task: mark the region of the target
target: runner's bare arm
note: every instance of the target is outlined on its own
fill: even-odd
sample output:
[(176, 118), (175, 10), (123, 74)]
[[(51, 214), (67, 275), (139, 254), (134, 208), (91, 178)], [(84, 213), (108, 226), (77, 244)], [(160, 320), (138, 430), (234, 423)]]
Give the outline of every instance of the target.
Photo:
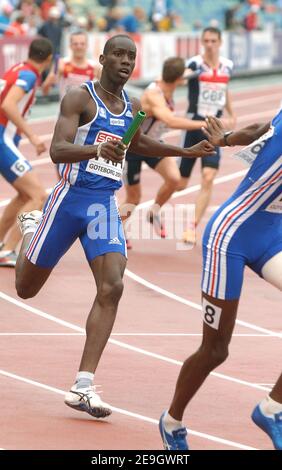
[[(74, 144), (75, 135), (80, 124), (80, 119), (83, 115), (91, 98), (88, 92), (85, 88), (81, 87), (69, 91), (62, 100), (59, 118), (56, 124), (50, 150), (50, 154), (51, 158), (54, 163), (74, 163), (90, 159), (97, 156), (97, 151), (98, 145), (84, 145)], [(121, 161), (124, 155), (124, 151), (118, 141), (110, 141), (101, 144), (101, 157), (114, 161)]]
[(62, 74), (64, 65), (63, 59), (59, 59), (57, 74), (55, 71), (55, 66), (53, 63), (50, 70), (46, 78), (43, 83), (42, 82), (41, 88), (44, 94), (46, 95), (49, 93), (50, 87), (54, 85), (58, 79)]
[(224, 147), (228, 143), (229, 146), (238, 145), (247, 145), (251, 143), (267, 132), (270, 127), (271, 123), (270, 122), (253, 124), (237, 131), (232, 132), (228, 137), (228, 141), (226, 144), (224, 137), (225, 130), (220, 120), (214, 117), (208, 117), (206, 120), (207, 124), (207, 128), (202, 130), (203, 131), (211, 143), (216, 146)]
[[(175, 129), (183, 129), (192, 130), (201, 129), (201, 127), (205, 126), (205, 121), (197, 121), (174, 115), (173, 111), (170, 110), (164, 98), (160, 93), (153, 90), (149, 90), (146, 94), (147, 108), (148, 106), (149, 113), (159, 120), (165, 123), (169, 127)], [(147, 110), (144, 108), (145, 112)]]
[(24, 90), (20, 87), (16, 85), (13, 85), (8, 92), (3, 101), (1, 105), (1, 108), (4, 112), (9, 120), (30, 140), (34, 134), (34, 133), (31, 127), (26, 121), (23, 117), (19, 109), (18, 105), (20, 101), (26, 94)]
[(19, 107), (19, 103), (22, 99), (26, 93), (22, 88), (16, 85), (13, 85), (8, 92), (3, 101), (1, 105), (1, 109), (3, 110), (7, 117), (15, 126), (21, 132), (26, 135), (30, 142), (35, 148), (38, 156), (39, 155), (46, 150), (46, 146), (40, 137), (35, 134), (32, 128), (26, 121), (22, 115)]
[[(150, 157), (161, 156), (181, 156), (189, 158), (196, 157), (200, 157), (208, 155), (214, 154), (214, 146), (205, 140), (189, 148), (183, 148), (166, 144), (163, 144), (142, 133), (139, 128), (137, 132), (132, 140), (129, 148), (131, 152), (141, 155)], [(134, 115), (141, 108), (139, 100), (133, 98), (132, 102)]]

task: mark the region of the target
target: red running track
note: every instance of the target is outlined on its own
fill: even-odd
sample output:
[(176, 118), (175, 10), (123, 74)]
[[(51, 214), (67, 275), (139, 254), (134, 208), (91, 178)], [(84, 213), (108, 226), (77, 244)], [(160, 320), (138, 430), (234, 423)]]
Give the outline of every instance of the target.
[[(177, 251), (174, 240), (136, 240), (129, 259), (124, 291), (113, 333), (104, 353), (96, 375), (96, 383), (102, 385), (104, 399), (116, 407), (115, 411), (106, 421), (98, 421), (85, 414), (73, 411), (63, 404), (63, 394), (72, 384), (79, 362), (84, 342), (83, 327), (95, 293), (91, 274), (79, 243), (75, 244), (57, 267), (46, 285), (35, 299), (24, 301), (18, 300), (14, 287), (14, 270), (0, 269), (1, 290), (0, 295), (1, 319), (0, 337), (1, 359), (0, 382), (3, 401), (0, 432), (0, 447), (6, 449), (162, 449), (156, 421), (170, 402), (181, 363), (199, 345), (201, 329), (200, 298), (201, 256), (200, 243), (191, 251)], [(280, 363), (274, 359), (281, 355), (281, 322), (279, 317), (281, 298), (279, 293), (247, 269), (237, 325), (231, 347), (230, 358), (207, 381), (192, 402), (185, 415), (185, 423), (190, 431), (189, 441), (192, 449), (236, 449), (245, 448), (272, 449), (270, 441), (250, 420), (250, 414), (254, 406), (265, 394), (280, 372)], [(282, 94), (282, 85), (234, 94), (239, 127), (258, 121), (269, 121), (279, 106)], [(212, 204), (199, 230), (199, 238), (211, 212), (229, 196), (240, 180), (237, 174), (245, 169), (242, 164), (231, 157), (232, 148), (223, 151), (222, 164), (218, 178), (230, 175), (230, 180), (219, 181), (214, 190)], [(151, 171), (144, 171), (143, 176), (143, 200), (147, 201), (153, 197), (161, 179)], [(37, 170), (46, 187), (51, 187), (55, 181), (55, 172), (46, 155), (44, 160), (40, 156)], [(35, 130), (49, 142), (54, 123), (48, 120), (34, 125)], [(1, 182), (0, 211), (13, 192), (8, 184)], [(178, 195), (171, 203), (194, 203), (195, 189), (187, 195)], [(29, 143), (23, 142), (22, 151), (37, 163)], [(189, 188), (199, 183), (199, 167), (197, 167)], [(176, 143), (177, 133), (173, 132), (168, 136)], [(120, 191), (120, 201), (124, 194)]]

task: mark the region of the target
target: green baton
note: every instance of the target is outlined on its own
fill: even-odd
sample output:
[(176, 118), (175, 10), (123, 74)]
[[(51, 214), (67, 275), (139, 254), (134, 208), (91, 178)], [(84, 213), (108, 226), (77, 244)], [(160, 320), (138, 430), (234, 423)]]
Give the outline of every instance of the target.
[(130, 144), (131, 141), (138, 129), (146, 118), (146, 113), (143, 111), (138, 111), (131, 124), (127, 130), (125, 134), (122, 139), (122, 143), (126, 145), (126, 146)]

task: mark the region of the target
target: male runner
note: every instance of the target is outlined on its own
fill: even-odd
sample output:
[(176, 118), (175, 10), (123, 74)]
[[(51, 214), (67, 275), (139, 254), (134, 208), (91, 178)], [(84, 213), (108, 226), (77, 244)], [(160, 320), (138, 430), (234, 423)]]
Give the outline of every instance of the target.
[(24, 133), (39, 155), (46, 150), (45, 144), (34, 132), (30, 124), (26, 122), (25, 117), (33, 103), (35, 91), (40, 79), (41, 73), (48, 68), (52, 59), (52, 46), (49, 40), (41, 38), (32, 41), (29, 49), (27, 61), (14, 66), (7, 71), (0, 81), (0, 172), (3, 176), (14, 188), (17, 193), (5, 209), (0, 221), (0, 266), (15, 266), (17, 257), (15, 250), (20, 239), (21, 235), (16, 223), (16, 218), (19, 212), (30, 210), (34, 208), (41, 209), (46, 198), (46, 194), (30, 164), (18, 149), (21, 133)]
[[(228, 355), (228, 348), (233, 332), (243, 280), (244, 269), (246, 265), (272, 285), (282, 290), (282, 154), (281, 150), (282, 128), (282, 109), (271, 123), (251, 125), (236, 132), (225, 132), (220, 121), (213, 117), (207, 119), (208, 129), (204, 132), (214, 146), (237, 145), (248, 145), (237, 154), (251, 166), (247, 174), (233, 195), (220, 207), (207, 224), (203, 239), (203, 265), (202, 288), (203, 323), (203, 335), (201, 347), (184, 362), (179, 375), (173, 399), (168, 412), (164, 412), (160, 420), (160, 430), (165, 448), (171, 450), (188, 449), (186, 438), (187, 432), (181, 422), (185, 408), (212, 370), (225, 361)], [(275, 449), (282, 450), (282, 374), (269, 394), (254, 410), (252, 416), (253, 421), (271, 437)]]
[[(195, 121), (202, 120), (209, 115), (221, 117), (225, 109), (228, 114), (228, 118), (226, 122), (231, 129), (235, 126), (235, 117), (228, 88), (228, 84), (231, 77), (233, 66), (232, 61), (220, 56), (221, 38), (221, 31), (213, 27), (209, 27), (203, 30), (202, 37), (203, 54), (193, 57), (187, 61), (186, 66), (192, 75), (188, 83), (188, 96), (189, 104), (187, 112), (187, 116)], [(183, 241), (192, 244), (196, 244), (196, 236), (195, 229), (203, 216), (211, 197), (214, 179), (218, 171), (220, 159), (220, 151), (218, 147), (215, 155), (207, 156), (201, 160), (202, 169), (201, 188), (196, 200), (195, 217), (195, 224), (192, 222), (183, 235)], [(180, 191), (187, 187), (191, 173), (197, 158), (193, 159), (180, 159), (180, 165), (181, 181), (178, 187)], [(187, 131), (184, 138), (184, 147), (191, 146), (205, 138), (204, 133), (200, 130)]]
[[(174, 57), (166, 60), (163, 65), (162, 78), (150, 84), (144, 92), (141, 98), (142, 109), (146, 112), (147, 118), (143, 124), (142, 129), (143, 133), (153, 138), (161, 141), (163, 135), (169, 128), (199, 130), (205, 123), (205, 121), (195, 121), (174, 115), (174, 110), (173, 95), (176, 87), (183, 83), (183, 76), (185, 69), (184, 59), (178, 57)], [(149, 212), (149, 220), (154, 226), (157, 233), (163, 238), (165, 238), (165, 229), (159, 215), (160, 208), (165, 204), (177, 187), (180, 181), (180, 174), (175, 160), (167, 157), (163, 158), (159, 157), (152, 158), (148, 158), (128, 152), (126, 156), (125, 181), (126, 197), (124, 205), (121, 209), (123, 221), (131, 214), (134, 207), (139, 204), (141, 197), (141, 174), (142, 162), (146, 162), (149, 167), (153, 169), (162, 176), (164, 182), (158, 191), (153, 205)], [(130, 243), (127, 239), (127, 248), (131, 247)]]
[[(43, 216), (37, 211), (21, 215), (20, 220), (24, 236), (22, 246), (16, 267), (16, 287), (19, 297), (30, 298), (37, 294), (48, 278), (56, 264), (77, 238), (80, 239), (96, 284), (97, 293), (86, 324), (86, 341), (75, 384), (66, 395), (64, 403), (78, 410), (85, 411), (96, 417), (105, 417), (111, 413), (110, 405), (103, 402), (92, 386), (95, 371), (114, 324), (118, 305), (123, 289), (122, 279), (126, 263), (126, 248), (124, 236), (115, 198), (115, 191), (121, 187), (121, 180), (125, 147), (120, 141), (140, 107), (138, 99), (130, 101), (123, 88), (134, 68), (136, 55), (136, 46), (132, 39), (125, 35), (117, 35), (108, 40), (99, 59), (103, 68), (100, 82), (86, 82), (83, 86), (67, 92), (61, 104), (61, 108), (50, 149), (51, 158), (56, 163), (60, 163), (61, 181), (56, 185), (47, 202)], [(142, 134), (140, 129), (131, 143), (130, 149), (138, 154), (150, 156), (180, 155), (190, 157), (195, 151), (198, 156), (205, 155), (212, 151), (213, 146), (206, 141), (187, 149), (162, 144)]]

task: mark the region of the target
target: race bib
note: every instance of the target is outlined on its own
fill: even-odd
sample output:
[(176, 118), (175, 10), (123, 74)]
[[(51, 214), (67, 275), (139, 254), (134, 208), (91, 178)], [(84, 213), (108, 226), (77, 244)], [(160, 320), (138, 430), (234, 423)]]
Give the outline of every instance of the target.
[(263, 148), (268, 140), (273, 136), (274, 132), (274, 127), (271, 127), (268, 131), (255, 141), (246, 147), (235, 153), (233, 156), (243, 161), (246, 165), (251, 166), (255, 160), (258, 154)]
[[(120, 162), (114, 162), (110, 160), (105, 159), (101, 157), (94, 157), (88, 161), (86, 169), (88, 172), (102, 176), (112, 179), (116, 181), (120, 181), (123, 171), (123, 167), (125, 159)], [(121, 140), (121, 137), (106, 131), (99, 131), (96, 137), (94, 144), (98, 144), (112, 140)]]
[(211, 115), (215, 116), (219, 112), (217, 111), (222, 111), (226, 103), (226, 93), (227, 85), (224, 83), (209, 82), (201, 81), (199, 83), (199, 93), (198, 110), (198, 114), (202, 116)]
[(270, 203), (265, 209), (265, 211), (275, 213), (282, 214), (282, 194), (280, 194), (277, 198)]
[(18, 159), (10, 168), (11, 171), (19, 177), (20, 176), (21, 176), (31, 169), (31, 166), (26, 160), (22, 159)]

